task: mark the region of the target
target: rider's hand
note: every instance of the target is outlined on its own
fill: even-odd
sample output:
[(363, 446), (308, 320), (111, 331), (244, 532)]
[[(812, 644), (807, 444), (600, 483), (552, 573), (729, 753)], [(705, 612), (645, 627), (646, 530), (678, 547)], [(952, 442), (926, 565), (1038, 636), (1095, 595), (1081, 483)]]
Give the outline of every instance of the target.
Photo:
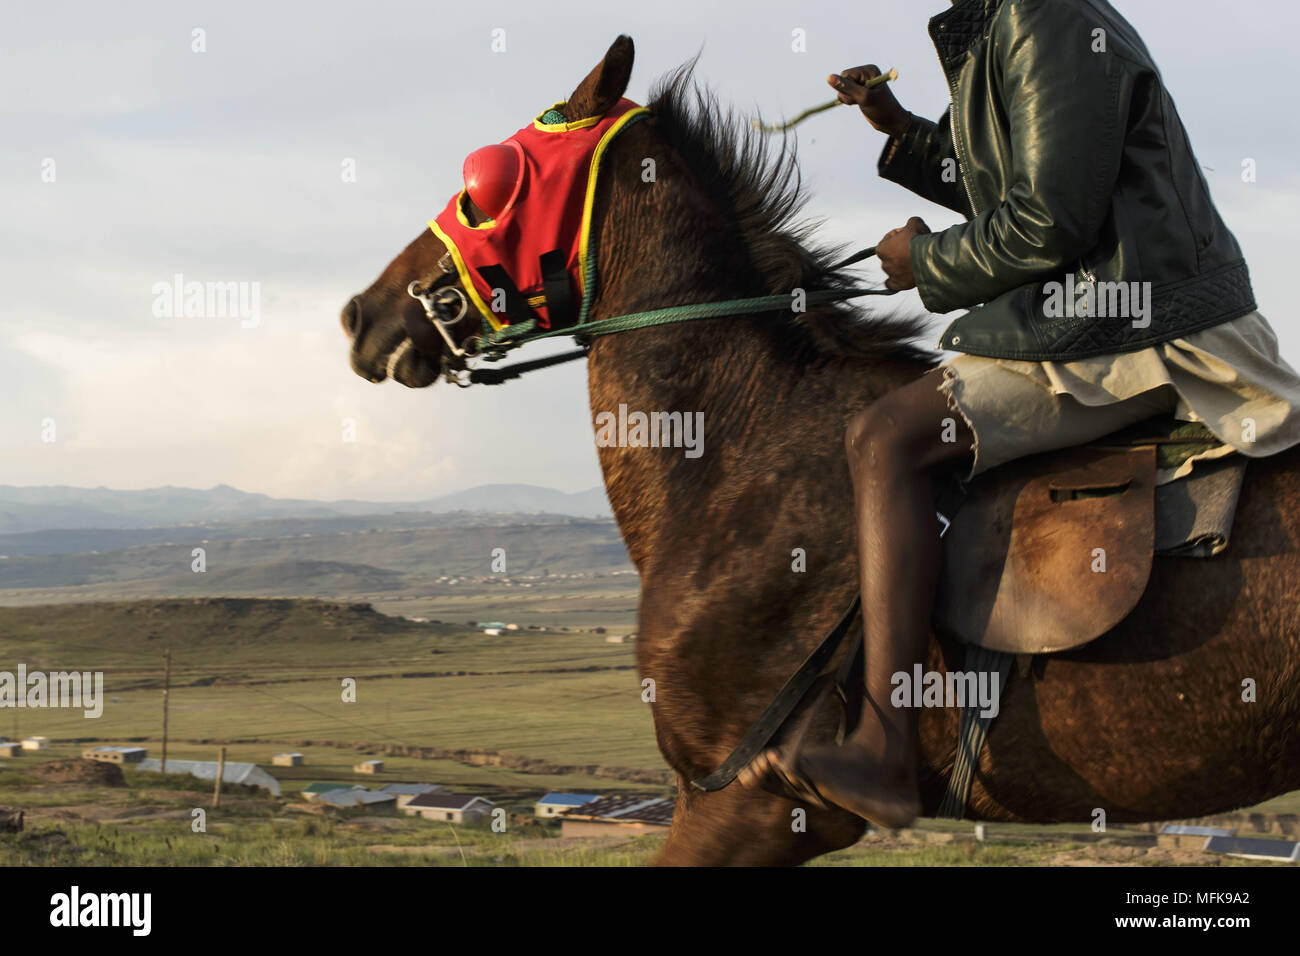
[(876, 254), (887, 277), (886, 288), (899, 291), (915, 288), (915, 283), (910, 252), (910, 240), (918, 235), (927, 234), (932, 230), (918, 217), (912, 217), (904, 227), (892, 230), (879, 241), (876, 248)]
[(910, 124), (911, 114), (900, 105), (887, 83), (869, 89), (863, 86), (866, 81), (881, 74), (880, 70), (874, 63), (845, 70), (828, 76), (828, 83), (837, 93), (841, 103), (858, 105), (863, 114), (874, 128), (891, 136), (900, 136)]

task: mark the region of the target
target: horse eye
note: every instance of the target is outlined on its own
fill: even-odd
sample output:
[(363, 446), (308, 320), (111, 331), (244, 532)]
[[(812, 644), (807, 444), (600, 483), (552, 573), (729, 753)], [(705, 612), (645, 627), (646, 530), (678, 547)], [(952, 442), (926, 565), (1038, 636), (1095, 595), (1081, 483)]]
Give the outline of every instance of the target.
[(481, 209), (472, 200), (468, 200), (469, 210), (469, 216), (474, 224), (478, 225), (489, 220), (491, 218)]

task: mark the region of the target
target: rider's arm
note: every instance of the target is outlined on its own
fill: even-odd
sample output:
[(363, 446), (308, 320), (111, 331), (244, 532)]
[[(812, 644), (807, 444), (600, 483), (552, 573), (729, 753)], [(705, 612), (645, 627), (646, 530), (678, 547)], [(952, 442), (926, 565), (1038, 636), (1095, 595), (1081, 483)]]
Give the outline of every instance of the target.
[(974, 202), (986, 208), (971, 220), (938, 233), (916, 236), (909, 244), (913, 273), (924, 306), (934, 313), (974, 306), (1036, 279), (1074, 271), (1080, 258), (1094, 245), (1110, 208), (1124, 146), (1124, 135), (1133, 82), (1129, 64), (1116, 54), (1092, 52), (1093, 25), (1075, 8), (1058, 0), (1027, 0), (1005, 7), (1005, 17), (991, 36), (1011, 144), (1011, 184), (1003, 197), (974, 196)]
[(913, 114), (905, 131), (889, 139), (882, 152), (878, 164), (879, 175), (908, 189), (919, 196), (960, 213), (969, 219), (972, 213), (960, 179), (950, 127), (950, 114), (946, 113), (937, 123)]

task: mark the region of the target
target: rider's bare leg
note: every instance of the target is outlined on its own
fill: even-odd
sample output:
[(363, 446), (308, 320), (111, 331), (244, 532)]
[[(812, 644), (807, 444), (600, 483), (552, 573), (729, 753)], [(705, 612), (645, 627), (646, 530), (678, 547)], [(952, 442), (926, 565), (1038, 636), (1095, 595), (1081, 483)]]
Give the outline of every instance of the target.
[(886, 828), (905, 826), (920, 812), (917, 777), (917, 711), (913, 708), (895, 708), (890, 702), (892, 675), (924, 662), (930, 634), (930, 621), (938, 571), (939, 537), (930, 473), (935, 466), (969, 458), (974, 437), (959, 414), (949, 409), (946, 396), (938, 390), (943, 374), (937, 369), (876, 402), (853, 418), (846, 433), (846, 447), (853, 481), (865, 636), (865, 694), (860, 724), (841, 746), (809, 746), (794, 754), (769, 751), (756, 762), (749, 778), (779, 766), (783, 775), (798, 783), (811, 784), (823, 798)]

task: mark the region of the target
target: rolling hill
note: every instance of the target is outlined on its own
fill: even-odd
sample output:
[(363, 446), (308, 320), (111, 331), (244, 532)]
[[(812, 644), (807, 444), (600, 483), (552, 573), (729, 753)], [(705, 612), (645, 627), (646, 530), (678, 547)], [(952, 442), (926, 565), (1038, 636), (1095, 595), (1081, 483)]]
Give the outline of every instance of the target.
[(354, 500), (322, 501), (274, 498), (221, 485), (204, 490), (168, 486), (141, 490), (123, 490), (61, 486), (22, 486), (0, 485), (0, 533), (79, 529), (135, 529), (213, 521), (229, 521), (262, 518), (317, 518), (423, 512), (481, 511), (604, 517), (611, 515), (602, 487), (572, 494), (533, 485), (503, 484), (481, 486), (425, 500), (402, 502), (375, 502)]

